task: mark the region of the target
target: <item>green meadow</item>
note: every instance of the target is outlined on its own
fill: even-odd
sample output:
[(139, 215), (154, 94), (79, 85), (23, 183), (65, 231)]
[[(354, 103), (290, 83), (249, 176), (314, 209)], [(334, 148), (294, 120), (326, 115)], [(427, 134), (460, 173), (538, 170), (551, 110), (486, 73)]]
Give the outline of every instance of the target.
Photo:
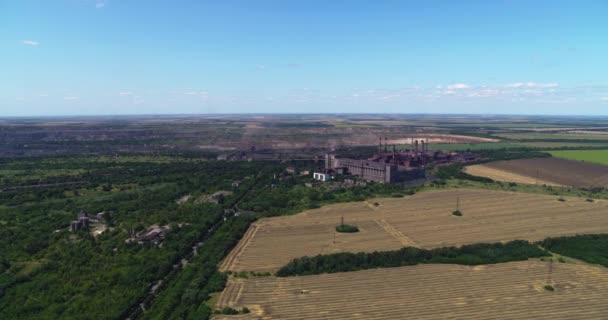
[(548, 151), (552, 156), (560, 158), (589, 162), (601, 164), (608, 165), (608, 150), (559, 150), (555, 151)]

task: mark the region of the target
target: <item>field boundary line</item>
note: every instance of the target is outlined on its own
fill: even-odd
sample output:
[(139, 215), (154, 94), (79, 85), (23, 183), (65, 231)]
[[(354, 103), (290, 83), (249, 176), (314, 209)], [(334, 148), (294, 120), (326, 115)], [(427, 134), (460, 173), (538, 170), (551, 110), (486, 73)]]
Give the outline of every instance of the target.
[(376, 219), (378, 220), (374, 220), (378, 225), (393, 237), (399, 241), (403, 246), (408, 247), (419, 247), (419, 244), (417, 242), (403, 234), (402, 232), (396, 229), (385, 220), (383, 219)]
[(230, 253), (226, 258), (221, 264), (219, 268), (220, 271), (224, 272), (232, 268), (237, 258), (241, 256), (244, 250), (249, 244), (257, 232), (259, 227), (255, 224), (252, 224), (248, 231), (247, 231), (245, 235), (237, 245)]
[[(244, 287), (243, 281), (235, 281), (231, 279), (224, 290), (222, 292), (216, 304), (220, 308), (228, 306), (234, 306), (241, 295)], [(232, 293), (236, 290), (237, 292), (236, 297), (233, 297)]]

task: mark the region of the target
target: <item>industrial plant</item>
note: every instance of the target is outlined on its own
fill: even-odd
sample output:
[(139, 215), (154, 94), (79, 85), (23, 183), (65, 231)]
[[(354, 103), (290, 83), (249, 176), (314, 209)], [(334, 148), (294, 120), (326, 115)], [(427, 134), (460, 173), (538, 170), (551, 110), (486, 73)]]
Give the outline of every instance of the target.
[(411, 138), (411, 144), (404, 149), (398, 150), (396, 145), (389, 145), (385, 136), (384, 143), (381, 137), (379, 141), (378, 152), (366, 159), (347, 158), (331, 153), (325, 154), (325, 166), (322, 172), (315, 173), (314, 178), (321, 181), (327, 181), (336, 175), (351, 175), (359, 177), (365, 180), (387, 183), (401, 182), (414, 179), (425, 178), (427, 168), (432, 165), (444, 165), (457, 162), (467, 163), (477, 159), (477, 155), (469, 152), (462, 153), (437, 151), (429, 150), (428, 140)]

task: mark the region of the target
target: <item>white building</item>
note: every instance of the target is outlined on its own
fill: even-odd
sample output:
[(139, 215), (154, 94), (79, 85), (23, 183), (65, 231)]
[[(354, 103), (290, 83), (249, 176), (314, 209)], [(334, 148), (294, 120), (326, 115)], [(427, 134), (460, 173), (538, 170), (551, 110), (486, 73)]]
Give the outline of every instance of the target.
[(325, 182), (331, 180), (331, 176), (329, 174), (325, 173), (314, 172), (313, 174), (313, 178), (316, 180), (322, 181)]

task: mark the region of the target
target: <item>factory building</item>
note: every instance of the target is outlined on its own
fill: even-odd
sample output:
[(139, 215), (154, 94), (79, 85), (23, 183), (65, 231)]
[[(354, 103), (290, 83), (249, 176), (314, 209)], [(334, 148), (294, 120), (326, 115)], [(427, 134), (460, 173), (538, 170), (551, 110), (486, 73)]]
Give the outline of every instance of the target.
[(455, 152), (446, 153), (441, 151), (430, 151), (428, 141), (412, 139), (411, 149), (397, 151), (394, 144), (390, 152), (388, 144), (382, 144), (382, 139), (380, 139), (379, 151), (371, 157), (366, 159), (358, 159), (339, 157), (333, 154), (325, 154), (325, 172), (331, 171), (336, 174), (347, 174), (357, 176), (366, 180), (387, 183), (392, 183), (421, 178), (426, 177), (426, 169), (428, 165), (433, 164), (439, 165), (457, 162), (465, 162), (475, 160), (476, 156), (470, 153), (462, 154)]

